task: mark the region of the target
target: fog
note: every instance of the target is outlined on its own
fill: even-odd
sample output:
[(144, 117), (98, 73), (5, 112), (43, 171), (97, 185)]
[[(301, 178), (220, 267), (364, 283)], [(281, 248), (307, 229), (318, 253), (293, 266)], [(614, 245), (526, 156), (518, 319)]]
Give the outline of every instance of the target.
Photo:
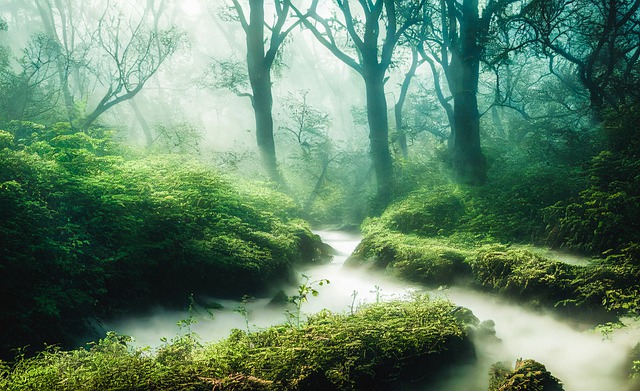
[[(161, 28), (176, 27), (184, 34), (176, 51), (158, 70), (134, 99), (143, 108), (145, 120), (152, 126), (176, 126), (185, 122), (196, 128), (202, 137), (199, 150), (205, 157), (220, 151), (243, 150), (255, 151), (255, 124), (250, 100), (215, 84), (211, 79), (211, 65), (217, 61), (244, 61), (246, 54), (245, 36), (239, 22), (222, 18), (224, 8), (229, 7), (231, 3), (190, 0), (158, 2), (159, 16), (156, 20)], [(354, 119), (351, 109), (365, 110), (364, 85), (360, 77), (351, 69), (332, 55), (307, 32), (291, 34), (281, 51), (273, 82), (275, 129), (279, 139), (278, 154), (287, 155), (286, 132), (279, 130), (286, 112), (283, 102), (287, 96), (309, 90), (309, 104), (329, 114), (331, 119), (329, 134), (337, 143), (343, 141), (366, 150), (367, 133), (360, 119)], [(51, 15), (57, 35), (73, 34), (76, 40), (68, 50), (78, 52), (89, 41), (98, 20), (106, 9), (113, 18), (122, 13), (129, 23), (136, 23), (143, 12), (142, 4), (119, 0), (103, 1), (79, 4), (65, 15), (54, 7)], [(0, 15), (8, 21), (8, 30), (0, 39), (12, 49), (12, 54), (18, 58), (33, 35), (44, 31), (35, 6), (32, 2), (7, 2), (0, 6)], [(142, 145), (144, 141), (142, 130), (129, 104), (117, 104), (101, 116), (101, 122), (129, 130), (121, 136), (130, 142)], [(87, 79), (84, 85), (73, 85), (77, 98), (87, 98), (87, 111), (96, 105), (106, 86)], [(404, 67), (399, 64), (390, 73), (386, 86), (389, 105), (393, 104), (403, 75)], [(13, 67), (18, 71), (20, 65), (16, 62)], [(88, 56), (85, 61), (94, 61)], [(68, 3), (71, 7), (75, 0)]]
[[(398, 31), (385, 12), (369, 27), (364, 19), (349, 22), (308, 18), (341, 14), (331, 0), (320, 1), (317, 13), (304, 15), (291, 9), (279, 25), (277, 2), (266, 1), (261, 33), (250, 36), (249, 2), (225, 0), (93, 0), (3, 0), (0, 4), (1, 121), (8, 130), (16, 120), (30, 123), (24, 132), (4, 135), (8, 147), (57, 158), (73, 178), (75, 161), (63, 161), (64, 153), (53, 152), (59, 134), (88, 136), (80, 148), (96, 173), (111, 141), (123, 149), (113, 161), (169, 154), (186, 156), (216, 170), (239, 190), (247, 179), (260, 181), (256, 191), (282, 191), (294, 207), (264, 213), (287, 224), (301, 217), (316, 226), (355, 227), (370, 217), (389, 230), (446, 241), (451, 234), (470, 247), (480, 243), (552, 242), (559, 247), (569, 245), (620, 258), (637, 243), (636, 223), (627, 221), (626, 201), (637, 202), (636, 183), (621, 177), (635, 172), (637, 151), (627, 145), (622, 115), (636, 111), (640, 46), (628, 37), (638, 33), (637, 7), (628, 5), (616, 15), (629, 11), (606, 42), (594, 43), (612, 29), (591, 20), (581, 21), (602, 2), (592, 1), (579, 13), (560, 4), (553, 21), (531, 18), (523, 2), (498, 10), (481, 1), (479, 7), (461, 12), (457, 2), (437, 2), (412, 11), (417, 2), (405, 1), (402, 6), (417, 15), (397, 14)], [(416, 292), (442, 297), (470, 309), (481, 321), (493, 320), (499, 342), (477, 339), (478, 363), (454, 368), (438, 385), (424, 385), (433, 390), (487, 389), (489, 365), (502, 360), (512, 366), (517, 358), (538, 360), (563, 382), (567, 391), (622, 390), (620, 371), (628, 351), (640, 338), (638, 325), (604, 334), (560, 319), (551, 313), (530, 310), (491, 295), (457, 287), (428, 290), (374, 270), (344, 267), (344, 262), (361, 239), (359, 235), (327, 230), (318, 232), (336, 251), (332, 263), (295, 270), (300, 283), (312, 284), (319, 294), (302, 304), (302, 318), (323, 309), (349, 313), (368, 303), (409, 297)], [(234, 329), (256, 331), (277, 323), (298, 321), (293, 304), (271, 304), (272, 297), (248, 298), (242, 301), (198, 295), (190, 311), (156, 307), (98, 324), (93, 339), (111, 330), (134, 337), (136, 346), (158, 347), (178, 334), (194, 333), (205, 342), (223, 339)], [(95, 245), (92, 238), (61, 233), (65, 254)], [(589, 261), (572, 253), (531, 246), (530, 250), (579, 266)], [(91, 204), (65, 223), (101, 221)], [(170, 215), (197, 235), (209, 228), (198, 226), (198, 217)], [(296, 294), (297, 284), (273, 287), (272, 296), (282, 290), (289, 296)], [(480, 29), (465, 24), (483, 18), (483, 36), (464, 37)], [(99, 254), (90, 259), (117, 263), (121, 254)], [(386, 207), (398, 207), (397, 216), (375, 220)], [(433, 188), (446, 188), (444, 201), (430, 198)], [(47, 189), (33, 196), (48, 209)], [(620, 115), (611, 127), (601, 120), (613, 112)], [(374, 43), (356, 35), (366, 31), (375, 36)], [(418, 232), (429, 224), (434, 225), (433, 233)], [(549, 34), (546, 41), (537, 36), (541, 30)], [(600, 208), (594, 213), (583, 205)], [(95, 199), (102, 202), (102, 188)]]
[[(319, 294), (303, 304), (303, 317), (324, 309), (347, 313), (366, 303), (396, 299), (408, 299), (413, 292), (426, 293), (432, 297), (448, 299), (457, 305), (469, 308), (480, 321), (494, 320), (497, 341), (492, 338), (476, 338), (477, 361), (473, 364), (450, 368), (443, 378), (415, 388), (419, 390), (443, 391), (468, 390), (486, 390), (489, 379), (488, 371), (491, 365), (500, 361), (512, 366), (518, 358), (532, 359), (543, 363), (552, 374), (561, 380), (566, 391), (625, 390), (623, 370), (628, 353), (640, 337), (640, 328), (635, 325), (605, 333), (574, 324), (542, 311), (533, 311), (486, 293), (455, 287), (427, 290), (405, 282), (398, 281), (379, 271), (344, 267), (343, 263), (359, 242), (359, 236), (343, 232), (319, 231), (320, 236), (337, 251), (331, 263), (301, 270), (311, 281), (325, 279), (330, 281), (329, 285), (315, 286)], [(175, 311), (159, 308), (122, 320), (103, 324), (103, 329), (134, 337), (136, 346), (160, 347), (162, 338), (171, 339), (174, 335), (187, 332), (195, 332), (203, 342), (220, 340), (228, 336), (231, 329), (258, 331), (269, 326), (287, 322), (286, 307), (269, 305), (271, 298), (252, 299), (247, 302), (209, 298), (210, 301), (223, 305), (222, 309), (207, 311), (201, 308), (193, 312)], [(196, 322), (187, 327), (178, 327), (177, 323), (188, 318), (194, 315)], [(289, 295), (295, 294), (295, 287), (285, 287)], [(246, 308), (246, 318), (237, 310), (242, 307)]]

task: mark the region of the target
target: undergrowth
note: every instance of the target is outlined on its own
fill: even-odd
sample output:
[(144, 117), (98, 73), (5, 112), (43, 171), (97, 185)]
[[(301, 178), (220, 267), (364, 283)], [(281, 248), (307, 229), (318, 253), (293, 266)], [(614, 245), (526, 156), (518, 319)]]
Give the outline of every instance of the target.
[(445, 301), (434, 301), (425, 296), (416, 296), (411, 300), (369, 305), (361, 308), (353, 314), (339, 314), (323, 311), (297, 327), (285, 324), (250, 333), (234, 330), (228, 339), (202, 346), (192, 333), (168, 342), (156, 352), (130, 347), (128, 338), (111, 333), (88, 349), (68, 351), (51, 348), (31, 358), (22, 357), (10, 366), (5, 362), (0, 368), (0, 390), (147, 390), (151, 389), (174, 390), (274, 390), (383, 389), (398, 379), (428, 381), (436, 378), (441, 369), (455, 362), (473, 360), (474, 353), (463, 324), (453, 315), (455, 306)]

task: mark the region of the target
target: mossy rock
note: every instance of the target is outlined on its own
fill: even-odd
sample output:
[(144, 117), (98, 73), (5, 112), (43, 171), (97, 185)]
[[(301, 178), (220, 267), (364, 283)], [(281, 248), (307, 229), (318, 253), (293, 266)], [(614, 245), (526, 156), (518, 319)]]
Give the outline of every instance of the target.
[(475, 359), (475, 351), (465, 330), (465, 325), (455, 317), (453, 304), (443, 301), (432, 301), (422, 295), (409, 302), (398, 301), (366, 306), (353, 315), (334, 314), (326, 311), (312, 317), (308, 323), (298, 328), (289, 326), (275, 327), (255, 333), (236, 332), (225, 343), (215, 346), (216, 350), (234, 357), (229, 368), (235, 373), (240, 373), (273, 382), (274, 389), (335, 390), (384, 388), (398, 380), (437, 379), (445, 368), (457, 362), (466, 362)]
[(308, 322), (299, 326), (281, 325), (251, 333), (236, 330), (225, 340), (202, 346), (195, 335), (190, 333), (167, 342), (153, 355), (147, 349), (136, 349), (129, 345), (131, 338), (111, 333), (87, 350), (62, 351), (54, 348), (32, 358), (21, 358), (10, 366), (0, 361), (0, 389), (10, 391), (30, 389), (59, 391), (85, 389), (116, 390), (161, 390), (346, 390), (391, 389), (400, 378), (404, 381), (435, 381), (450, 365), (475, 360), (475, 351), (462, 322), (455, 317), (453, 304), (442, 300), (432, 301), (426, 296), (415, 296), (412, 300), (381, 303), (363, 307), (354, 314), (337, 314), (325, 311), (310, 318)]
[(529, 251), (518, 249), (504, 249), (488, 248), (478, 252), (477, 256), (470, 262), (474, 281), (482, 287), (522, 298), (531, 302), (556, 303), (560, 301), (573, 298), (573, 281), (577, 275), (579, 267), (547, 259)]
[(515, 364), (515, 368), (511, 370), (506, 363), (497, 363), (492, 366), (490, 370), (490, 380), (489, 391), (563, 391), (562, 383), (549, 372), (544, 365), (534, 360), (528, 359), (518, 359)]
[(408, 280), (431, 285), (444, 285), (449, 284), (460, 278), (465, 278), (469, 276), (471, 270), (465, 259), (471, 254), (469, 251), (446, 245), (436, 239), (424, 238), (414, 235), (408, 235), (387, 231), (376, 226), (365, 233), (364, 238), (347, 261), (345, 265), (368, 265), (381, 269), (385, 269), (395, 275)]

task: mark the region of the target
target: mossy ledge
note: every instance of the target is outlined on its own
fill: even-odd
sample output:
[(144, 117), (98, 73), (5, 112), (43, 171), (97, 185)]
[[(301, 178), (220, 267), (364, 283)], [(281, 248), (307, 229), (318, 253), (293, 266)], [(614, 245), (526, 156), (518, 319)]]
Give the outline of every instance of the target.
[(235, 330), (226, 340), (202, 346), (193, 334), (188, 333), (167, 343), (154, 353), (146, 349), (133, 349), (124, 337), (111, 334), (87, 350), (64, 351), (53, 349), (40, 353), (37, 357), (20, 359), (12, 366), (0, 364), (0, 388), (4, 390), (126, 390), (145, 389), (180, 390), (314, 390), (387, 389), (398, 379), (427, 381), (437, 379), (441, 370), (457, 362), (468, 362), (475, 359), (475, 352), (462, 322), (455, 317), (455, 308), (452, 303), (417, 295), (411, 300), (369, 305), (361, 308), (353, 315), (324, 312), (315, 315), (299, 327), (283, 325), (252, 333)]
[(346, 263), (352, 266), (366, 266), (380, 268), (401, 278), (434, 287), (455, 284), (498, 293), (514, 300), (539, 308), (546, 308), (596, 323), (610, 321), (621, 315), (637, 315), (640, 307), (640, 255), (640, 246), (632, 245), (602, 259), (596, 259), (583, 266), (571, 265), (558, 260), (546, 258), (520, 245), (490, 244), (467, 235), (428, 237), (398, 232), (386, 226), (383, 219), (369, 219), (363, 226), (363, 240)]

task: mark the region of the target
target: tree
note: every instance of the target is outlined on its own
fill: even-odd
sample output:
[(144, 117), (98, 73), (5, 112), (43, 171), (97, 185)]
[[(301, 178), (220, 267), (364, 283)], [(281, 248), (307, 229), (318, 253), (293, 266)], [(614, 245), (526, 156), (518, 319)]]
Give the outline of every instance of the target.
[[(305, 164), (296, 165), (296, 170), (306, 166), (302, 177), (308, 177), (317, 176), (312, 188), (302, 204), (304, 211), (309, 212), (317, 198), (320, 194), (329, 173), (329, 166), (337, 157), (327, 130), (331, 124), (331, 119), (328, 113), (314, 108), (309, 101), (309, 90), (302, 90), (288, 96), (284, 101), (285, 116), (279, 129), (284, 131), (299, 148), (300, 154), (293, 153)], [(319, 170), (320, 174), (315, 173)]]
[[(314, 0), (304, 15), (298, 8), (293, 7), (297, 15), (320, 43), (339, 59), (358, 73), (363, 79), (365, 84), (371, 160), (376, 174), (378, 199), (382, 203), (388, 202), (391, 198), (394, 184), (392, 159), (389, 146), (389, 130), (385, 84), (396, 46), (404, 31), (421, 20), (420, 15), (425, 1), (407, 0), (400, 1), (388, 0), (358, 1), (359, 8), (354, 8), (349, 0), (335, 0), (338, 12), (328, 17), (318, 14), (318, 0)], [(343, 35), (344, 39), (339, 39), (338, 35)]]
[[(481, 62), (488, 63), (496, 60), (487, 56), (487, 47), (493, 44), (492, 28), (511, 11), (510, 7), (516, 0), (489, 0), (480, 13), (480, 6), (478, 0), (440, 0), (430, 6), (420, 30), (413, 32), (413, 38), (423, 59), (429, 63), (433, 74), (436, 93), (450, 120), (452, 127), (450, 145), (454, 175), (459, 182), (478, 185), (485, 183), (487, 171), (486, 161), (480, 143), (480, 116), (477, 99)], [(441, 89), (436, 63), (441, 68), (447, 81), (450, 97), (446, 97)], [(516, 35), (521, 33), (513, 30)], [(449, 100), (453, 101), (452, 107)]]
[(146, 83), (158, 70), (162, 64), (166, 60), (178, 50), (184, 36), (175, 26), (162, 30), (158, 28), (158, 21), (166, 7), (164, 0), (156, 4), (155, 0), (148, 0), (146, 6), (138, 18), (131, 16), (127, 17), (121, 12), (115, 11), (113, 7), (107, 6), (98, 22), (98, 27), (93, 35), (99, 51), (97, 59), (92, 69), (95, 73), (99, 81), (106, 89), (96, 107), (87, 116), (82, 125), (83, 130), (88, 129), (99, 116), (117, 104), (130, 100), (140, 92)]
[[(299, 21), (290, 22), (289, 14), (290, 10), (290, 4), (288, 0), (274, 0), (274, 21), (271, 25), (266, 23), (265, 4), (264, 0), (248, 0), (249, 18), (239, 0), (232, 0), (237, 19), (245, 32), (247, 49), (246, 60), (247, 71), (252, 93), (245, 96), (250, 96), (255, 117), (257, 145), (264, 165), (272, 180), (283, 185), (284, 181), (278, 170), (274, 137), (272, 84), (271, 73), (275, 63), (278, 52), (290, 32), (298, 25)], [(270, 31), (269, 39), (265, 39), (265, 27)]]
[(409, 68), (405, 74), (396, 103), (394, 107), (394, 113), (396, 133), (397, 141), (404, 159), (407, 159), (408, 155), (407, 132), (408, 127), (403, 117), (403, 110), (411, 82), (411, 81), (415, 75), (418, 68), (424, 61), (419, 59), (418, 50), (413, 46), (411, 46), (411, 60)]
[[(142, 8), (116, 1), (108, 1), (102, 10), (103, 3), (83, 4), (81, 8), (71, 0), (34, 0), (34, 5), (43, 23), (44, 33), (58, 49), (56, 64), (61, 94), (64, 99), (68, 122), (75, 126), (81, 118), (80, 128), (86, 130), (104, 113), (115, 105), (133, 98), (166, 60), (179, 48), (184, 35), (173, 27), (161, 29), (158, 24), (167, 7), (167, 0), (148, 0)], [(87, 114), (78, 109), (91, 100), (90, 94), (101, 94), (94, 108)], [(104, 87), (97, 93), (96, 86)], [(96, 21), (95, 14), (100, 15)]]
[(519, 18), (514, 18), (514, 23), (526, 22), (533, 39), (539, 44), (540, 51), (548, 57), (550, 70), (563, 80), (567, 76), (560, 71), (562, 61), (571, 64), (582, 85), (588, 92), (595, 119), (601, 121), (603, 110), (609, 108), (617, 111), (621, 106), (640, 99), (640, 0), (533, 0), (523, 11)]
[(77, 116), (74, 95), (71, 84), (71, 78), (81, 65), (82, 59), (87, 56), (88, 46), (83, 44), (76, 26), (80, 24), (74, 12), (74, 5), (68, 0), (34, 0), (37, 9), (43, 24), (45, 34), (49, 39), (51, 43), (58, 46), (58, 54), (55, 59), (60, 90), (64, 101), (68, 123), (73, 124)]
[[(464, 0), (460, 3), (454, 0), (440, 0), (439, 6), (434, 6), (428, 14), (429, 18), (416, 35), (419, 52), (424, 60), (429, 63), (433, 75), (437, 95), (449, 118), (451, 125), (450, 147), (452, 155), (452, 166), (456, 179), (462, 183), (481, 184), (486, 180), (486, 162), (480, 146), (480, 118), (477, 99), (481, 47), (480, 38), (482, 25), (480, 20), (477, 0)], [(446, 78), (451, 98), (445, 97), (440, 86), (439, 77), (435, 62), (442, 68)], [(490, 14), (485, 14), (484, 18), (491, 18)], [(453, 106), (448, 102), (453, 99)], [(485, 11), (491, 8), (488, 4)]]
[(58, 85), (55, 81), (56, 77), (55, 65), (60, 55), (59, 47), (46, 36), (42, 34), (35, 34), (24, 49), (22, 57), (17, 60), (21, 67), (20, 73), (10, 77), (11, 83), (7, 89), (11, 97), (6, 107), (8, 118), (20, 120), (33, 120), (46, 116), (52, 119), (60, 118), (56, 112), (60, 96)]

